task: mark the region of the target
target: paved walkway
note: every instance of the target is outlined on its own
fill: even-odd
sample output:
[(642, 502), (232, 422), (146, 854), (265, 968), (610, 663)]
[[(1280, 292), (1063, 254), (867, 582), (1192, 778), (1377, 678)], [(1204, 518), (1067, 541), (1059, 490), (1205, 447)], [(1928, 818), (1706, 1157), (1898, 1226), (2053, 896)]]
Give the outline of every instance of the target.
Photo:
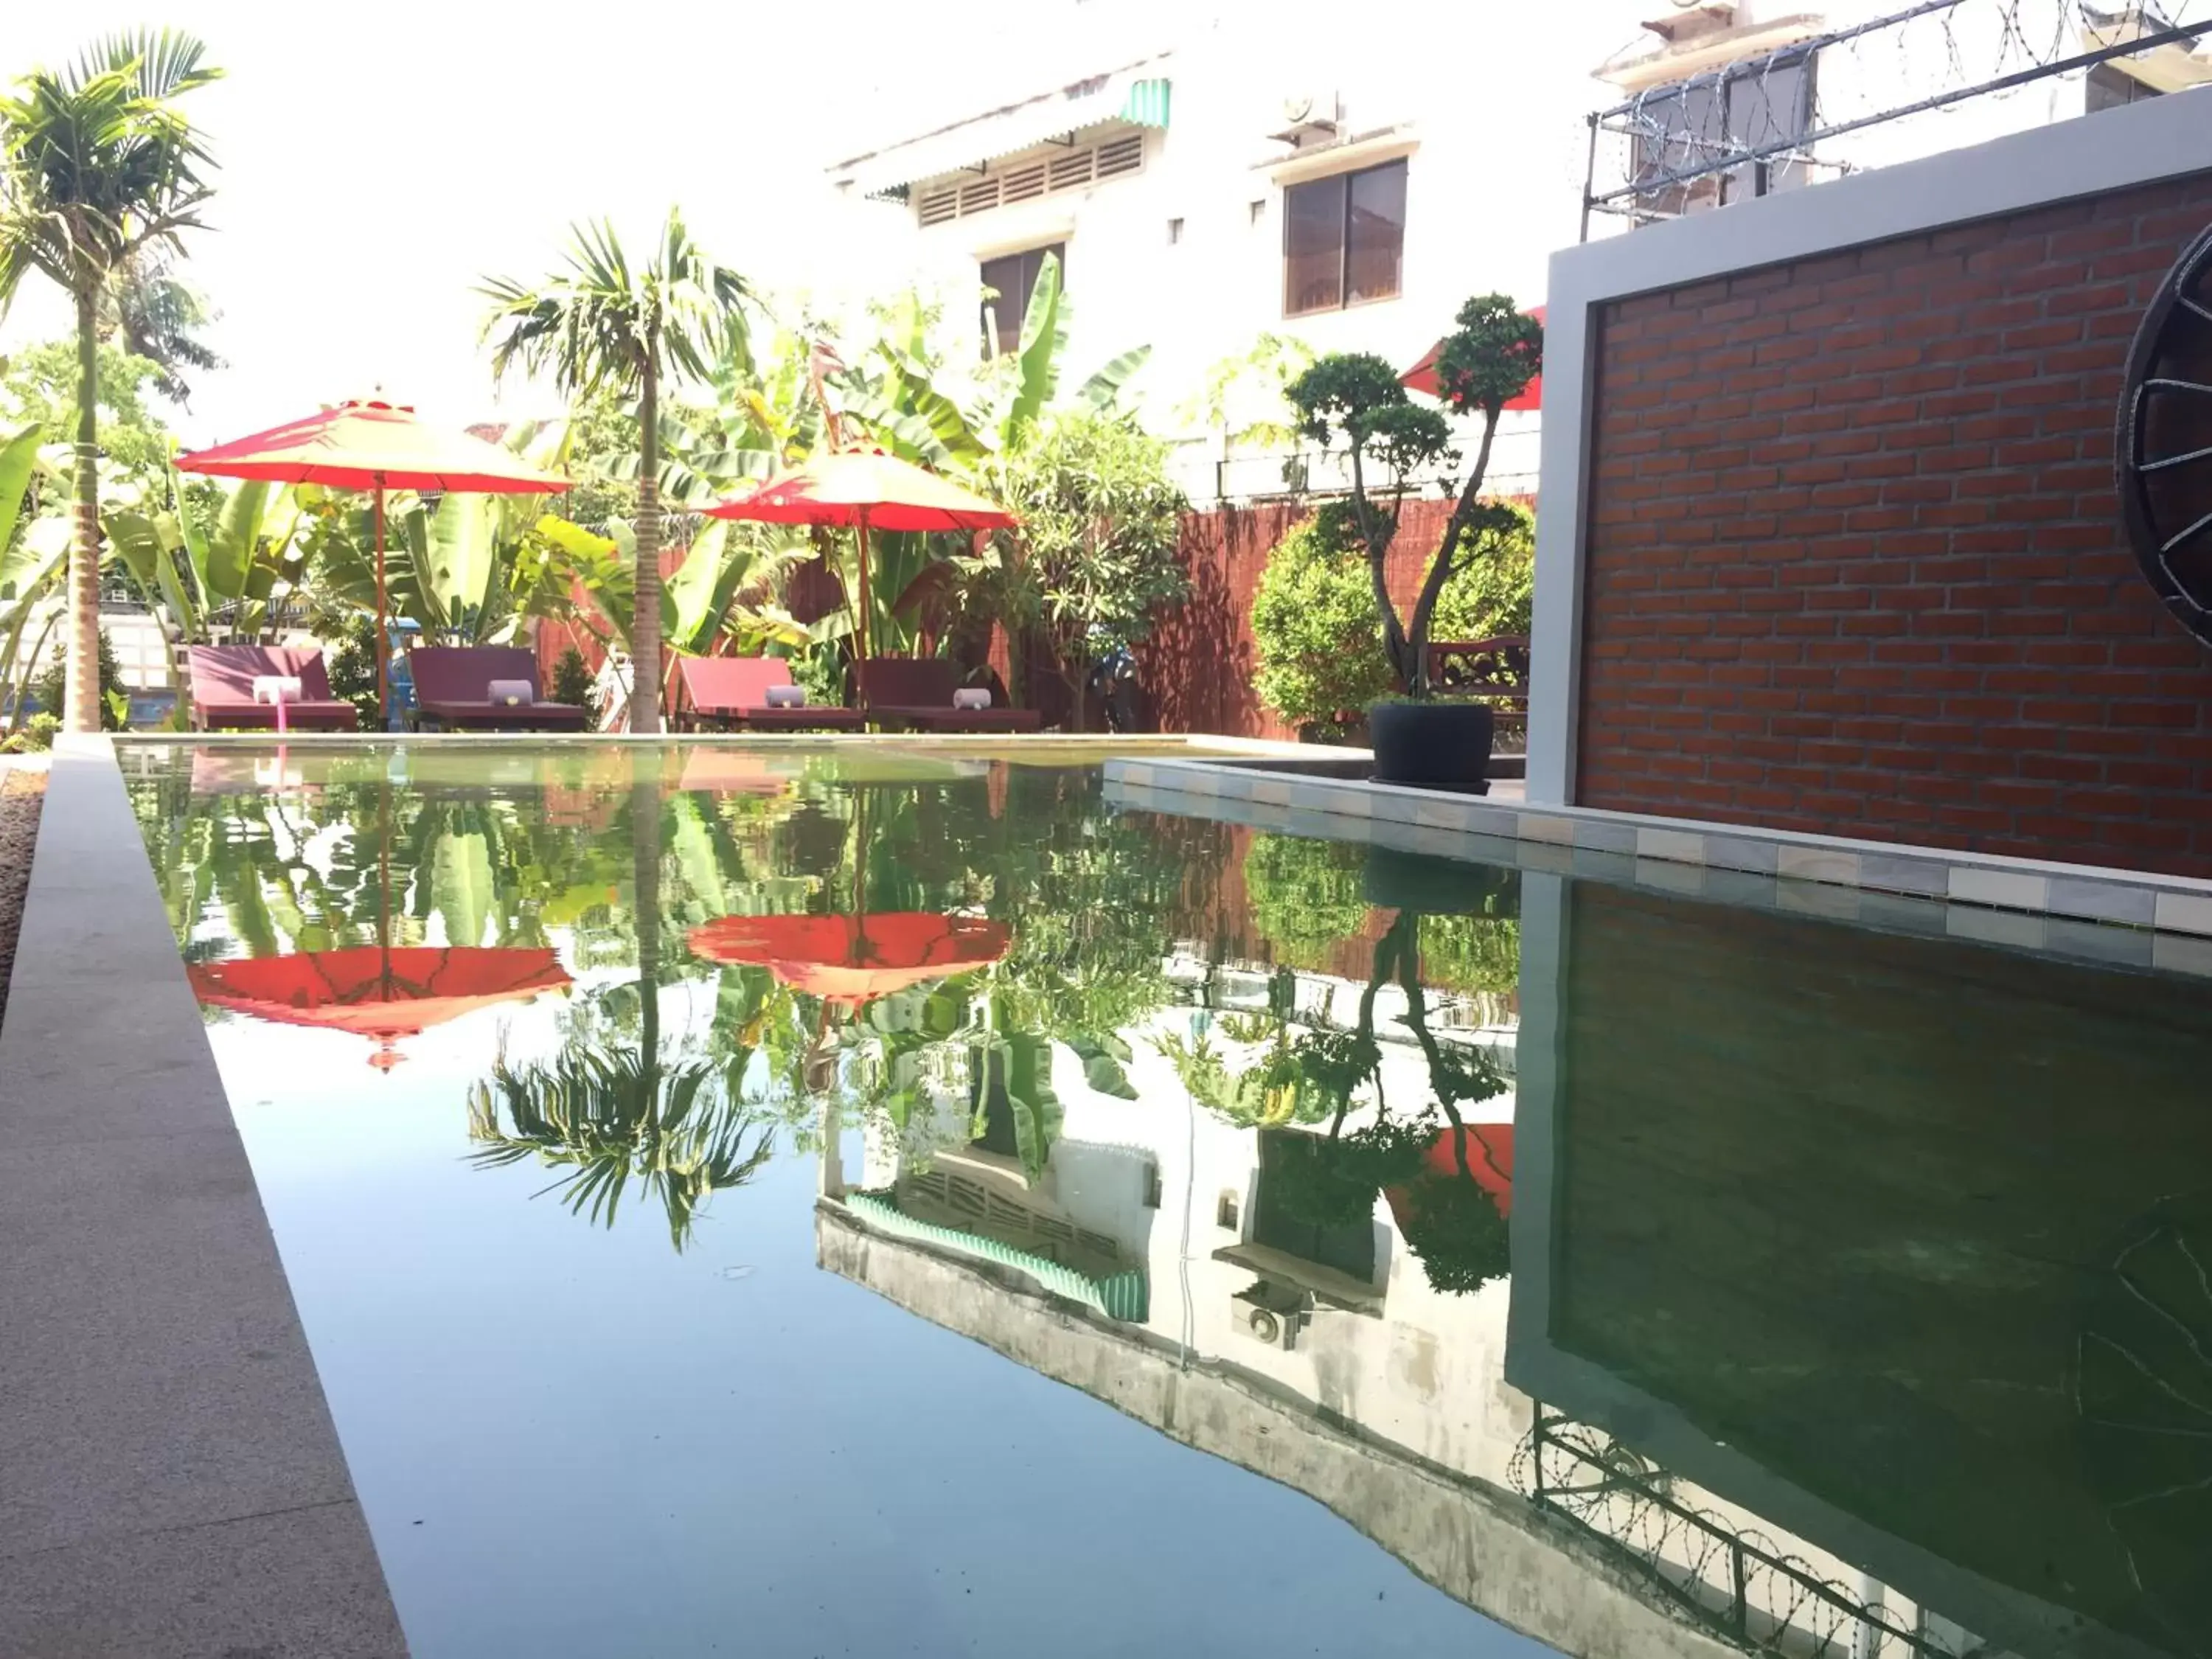
[(0, 1048), (0, 1652), (11, 1659), (386, 1659), (406, 1649), (119, 776), (104, 740), (69, 740), (53, 765)]

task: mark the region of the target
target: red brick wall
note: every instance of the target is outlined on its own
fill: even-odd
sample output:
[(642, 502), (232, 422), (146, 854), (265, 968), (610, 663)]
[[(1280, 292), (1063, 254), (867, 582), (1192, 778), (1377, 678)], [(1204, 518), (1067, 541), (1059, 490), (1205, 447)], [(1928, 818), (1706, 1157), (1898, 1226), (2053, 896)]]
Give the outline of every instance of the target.
[[(1152, 701), (1160, 731), (1291, 739), (1297, 734), (1261, 705), (1252, 688), (1256, 652), (1249, 626), (1252, 601), (1270, 552), (1286, 531), (1305, 516), (1307, 509), (1277, 504), (1246, 508), (1225, 507), (1189, 514), (1183, 521), (1182, 555), (1192, 581), (1191, 598), (1138, 652), (1140, 683)], [(1430, 497), (1406, 503), (1387, 570), (1394, 597), (1409, 611), (1449, 516), (1450, 501)]]
[[(1292, 739), (1297, 734), (1261, 706), (1251, 687), (1256, 664), (1249, 621), (1252, 600), (1269, 554), (1285, 532), (1306, 515), (1307, 508), (1277, 504), (1249, 508), (1226, 507), (1188, 513), (1182, 520), (1182, 554), (1193, 586), (1188, 605), (1169, 616), (1139, 652), (1140, 681), (1162, 732)], [(1403, 611), (1409, 611), (1449, 518), (1452, 503), (1437, 497), (1407, 501), (1388, 565), (1391, 589)], [(836, 579), (825, 565), (811, 562), (796, 567), (786, 602), (800, 621), (812, 621), (843, 602)], [(562, 653), (574, 645), (596, 672), (605, 652), (588, 630), (550, 622), (538, 623), (536, 635), (541, 680), (548, 684)], [(1065, 714), (1066, 690), (1040, 665), (1028, 697), (1056, 720)], [(1002, 640), (994, 640), (993, 665), (1004, 677), (1008, 668)], [(680, 565), (684, 549), (664, 553), (664, 574)]]
[(2121, 532), (2112, 478), (2113, 425), (2125, 359), (2136, 323), (2184, 244), (2212, 220), (2212, 178), (2201, 176), (1614, 303), (1598, 319), (1578, 801), (1591, 805), (2212, 877), (2212, 655), (2172, 623), (2140, 575)]

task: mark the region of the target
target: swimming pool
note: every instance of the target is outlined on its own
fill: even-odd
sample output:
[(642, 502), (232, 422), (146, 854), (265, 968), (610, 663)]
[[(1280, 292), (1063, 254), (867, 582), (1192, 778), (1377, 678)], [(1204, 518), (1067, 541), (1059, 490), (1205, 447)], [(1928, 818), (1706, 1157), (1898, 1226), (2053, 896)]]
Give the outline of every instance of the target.
[(2201, 983), (1719, 903), (1133, 804), (1077, 755), (745, 744), (260, 747), (129, 746), (124, 769), (378, 1553), (416, 1653), (529, 1655), (1715, 1652), (2203, 1651), (2212, 1533), (2212, 1016)]

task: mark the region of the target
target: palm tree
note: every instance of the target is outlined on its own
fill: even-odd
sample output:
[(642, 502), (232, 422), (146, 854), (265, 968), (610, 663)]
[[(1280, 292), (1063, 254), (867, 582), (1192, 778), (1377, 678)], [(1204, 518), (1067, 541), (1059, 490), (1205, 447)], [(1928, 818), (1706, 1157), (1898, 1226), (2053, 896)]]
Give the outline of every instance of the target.
[(660, 544), (659, 397), (663, 379), (675, 374), (702, 379), (731, 337), (743, 335), (741, 305), (750, 291), (738, 273), (710, 262), (689, 236), (679, 214), (672, 210), (653, 258), (634, 272), (611, 223), (577, 225), (567, 268), (533, 288), (507, 279), (489, 280), (479, 291), (494, 302), (483, 336), (495, 340), (495, 377), (518, 365), (528, 373), (550, 372), (559, 390), (573, 399), (607, 392), (637, 398), (641, 441), (632, 653), (631, 730), (659, 733), (661, 670)]
[(111, 37), (91, 46), (66, 72), (34, 71), (0, 97), (0, 310), (6, 309), (25, 274), (36, 270), (64, 289), (74, 302), (79, 368), (74, 479), (75, 536), (70, 574), (70, 615), (64, 726), (71, 732), (94, 732), (100, 727), (97, 669), (100, 539), (97, 431), (97, 350), (102, 302), (116, 274), (149, 250), (181, 251), (180, 232), (200, 227), (199, 210), (211, 193), (201, 173), (210, 161), (197, 132), (176, 106), (180, 95), (218, 78), (221, 71), (203, 64), (204, 46), (188, 34), (165, 31)]

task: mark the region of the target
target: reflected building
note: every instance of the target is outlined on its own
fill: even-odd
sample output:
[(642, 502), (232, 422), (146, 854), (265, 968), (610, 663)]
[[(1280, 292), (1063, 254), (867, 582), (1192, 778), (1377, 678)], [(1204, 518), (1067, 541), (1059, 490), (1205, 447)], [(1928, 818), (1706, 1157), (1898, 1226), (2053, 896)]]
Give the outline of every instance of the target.
[[(1465, 1605), (1574, 1655), (1711, 1655), (1749, 1647), (1790, 1655), (1915, 1653), (1937, 1659), (1992, 1650), (1965, 1630), (1812, 1542), (1676, 1474), (1507, 1382), (1508, 1279), (1458, 1294), (1434, 1287), (1388, 1192), (1359, 1219), (1317, 1225), (1283, 1196), (1291, 1140), (1318, 1128), (1231, 1124), (1197, 1097), (1170, 1054), (1212, 1015), (1230, 1069), (1255, 1062), (1279, 1033), (1218, 1034), (1219, 1023), (1285, 1006), (1279, 975), (1182, 953), (1170, 971), (1189, 1000), (1128, 1034), (1130, 1099), (1094, 1089), (1079, 1056), (1055, 1044), (1051, 1085), (1064, 1114), (1048, 1161), (1033, 1173), (993, 1112), (988, 1085), (941, 1090), (927, 1133), (899, 1134), (872, 1123), (850, 1183), (831, 1152), (815, 1221), (818, 1264), (927, 1319), (1103, 1401), (1176, 1440), (1304, 1492)], [(1436, 1023), (1450, 1042), (1486, 1045), (1511, 1077), (1518, 1019), (1496, 1001), (1445, 1003)], [(1428, 1065), (1386, 1006), (1377, 1010), (1382, 1096), (1413, 1102), (1429, 1085)], [(1301, 973), (1290, 1003), (1293, 1031), (1347, 1019), (1364, 986)], [(1511, 1154), (1518, 1091), (1484, 1101), (1469, 1128)]]

